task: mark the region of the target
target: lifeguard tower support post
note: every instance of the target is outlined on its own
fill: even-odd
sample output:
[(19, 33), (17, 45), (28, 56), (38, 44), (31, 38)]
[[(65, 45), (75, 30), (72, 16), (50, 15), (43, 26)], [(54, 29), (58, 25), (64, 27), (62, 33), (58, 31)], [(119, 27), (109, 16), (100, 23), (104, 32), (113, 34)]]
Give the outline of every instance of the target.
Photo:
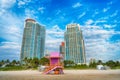
[(50, 73), (55, 74), (63, 74), (63, 67), (60, 61), (62, 60), (59, 60), (63, 57), (61, 56), (60, 55), (58, 52), (52, 52), (48, 58), (49, 58), (50, 63), (48, 68), (44, 70), (46, 71), (42, 72), (45, 74), (52, 74)]

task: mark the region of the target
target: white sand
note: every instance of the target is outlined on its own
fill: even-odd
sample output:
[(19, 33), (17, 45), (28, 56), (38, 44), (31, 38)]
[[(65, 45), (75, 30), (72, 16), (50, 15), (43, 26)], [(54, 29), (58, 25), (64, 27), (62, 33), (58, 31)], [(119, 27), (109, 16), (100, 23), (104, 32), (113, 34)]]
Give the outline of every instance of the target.
[(68, 74), (120, 74), (120, 70), (65, 70), (65, 73)]
[(64, 73), (66, 74), (60, 75), (49, 75), (41, 74), (43, 73), (36, 70), (24, 70), (22, 71), (0, 71), (0, 80), (120, 80), (120, 70), (64, 70)]

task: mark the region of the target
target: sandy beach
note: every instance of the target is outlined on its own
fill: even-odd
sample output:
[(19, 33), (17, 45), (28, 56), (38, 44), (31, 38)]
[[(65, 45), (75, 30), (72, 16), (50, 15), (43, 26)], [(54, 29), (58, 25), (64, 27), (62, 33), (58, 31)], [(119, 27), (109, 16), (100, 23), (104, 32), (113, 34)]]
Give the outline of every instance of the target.
[(43, 73), (36, 70), (25, 70), (23, 71), (0, 71), (0, 80), (120, 80), (120, 70), (64, 70), (64, 74), (60, 75), (49, 75), (41, 74)]

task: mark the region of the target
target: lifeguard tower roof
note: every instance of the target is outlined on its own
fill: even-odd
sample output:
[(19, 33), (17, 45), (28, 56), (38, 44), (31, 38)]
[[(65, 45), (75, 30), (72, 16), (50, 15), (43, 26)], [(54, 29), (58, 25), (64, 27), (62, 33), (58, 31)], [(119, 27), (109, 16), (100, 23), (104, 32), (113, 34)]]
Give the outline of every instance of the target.
[(52, 52), (50, 55), (50, 57), (60, 57), (60, 54), (57, 52)]

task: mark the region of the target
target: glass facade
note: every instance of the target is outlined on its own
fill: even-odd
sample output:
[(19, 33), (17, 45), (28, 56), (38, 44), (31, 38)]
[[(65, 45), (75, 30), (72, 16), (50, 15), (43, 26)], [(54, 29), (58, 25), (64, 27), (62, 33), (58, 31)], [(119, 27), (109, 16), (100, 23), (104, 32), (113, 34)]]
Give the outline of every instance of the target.
[(61, 61), (63, 62), (64, 61), (65, 53), (65, 43), (63, 42), (61, 42), (60, 49), (60, 53), (62, 57)]
[(76, 63), (85, 64), (86, 63), (85, 50), (84, 46), (84, 42), (82, 34), (82, 30), (81, 32), (79, 24), (68, 24), (67, 26), (67, 30), (64, 34), (65, 46), (65, 60), (71, 60), (75, 62)]
[(21, 59), (22, 61), (25, 57), (30, 58), (34, 58), (35, 57), (39, 59), (44, 56), (45, 42), (45, 27), (38, 24), (35, 20), (31, 19), (27, 19), (25, 22), (25, 25), (24, 30), (22, 43), (21, 50)]

